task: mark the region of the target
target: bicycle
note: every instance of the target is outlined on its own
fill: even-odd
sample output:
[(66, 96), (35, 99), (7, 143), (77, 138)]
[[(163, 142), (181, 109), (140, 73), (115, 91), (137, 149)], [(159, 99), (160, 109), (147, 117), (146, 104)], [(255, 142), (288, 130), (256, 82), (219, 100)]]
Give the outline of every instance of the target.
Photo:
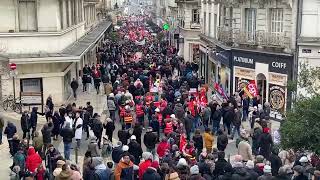
[(18, 98), (16, 98), (16, 99), (11, 108), (11, 109), (17, 113), (22, 113), (23, 106), (22, 99)]
[(4, 99), (2, 103), (2, 106), (5, 111), (7, 111), (8, 107), (10, 106), (12, 109), (14, 102), (14, 100), (13, 95), (10, 95)]
[(13, 111), (17, 113), (21, 113), (22, 112), (23, 106), (22, 99), (18, 98), (14, 99), (13, 96), (14, 95), (11, 95), (7, 97), (2, 103), (3, 108), (6, 112), (9, 106)]

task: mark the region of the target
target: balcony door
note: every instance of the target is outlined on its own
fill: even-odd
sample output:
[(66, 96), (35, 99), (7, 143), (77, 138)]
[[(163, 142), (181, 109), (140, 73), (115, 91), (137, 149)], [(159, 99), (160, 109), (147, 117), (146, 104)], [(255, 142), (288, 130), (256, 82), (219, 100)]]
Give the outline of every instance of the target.
[(36, 31), (37, 29), (37, 20), (36, 16), (37, 12), (36, 6), (36, 2), (34, 1), (20, 0), (19, 3), (19, 30), (22, 31)]
[(248, 40), (252, 40), (251, 41), (255, 40), (256, 28), (256, 9), (254, 8), (246, 8), (245, 11), (245, 29), (247, 36)]

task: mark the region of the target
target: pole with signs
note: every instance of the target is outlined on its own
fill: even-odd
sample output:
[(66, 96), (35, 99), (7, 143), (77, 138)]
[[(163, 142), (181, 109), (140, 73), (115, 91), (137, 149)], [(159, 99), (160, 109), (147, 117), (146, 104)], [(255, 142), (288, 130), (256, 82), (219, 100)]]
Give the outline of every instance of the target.
[(16, 71), (17, 65), (15, 63), (11, 63), (9, 64), (10, 68), (11, 72), (10, 70), (10, 75), (12, 76), (13, 80), (13, 92), (14, 102), (16, 98), (15, 81)]

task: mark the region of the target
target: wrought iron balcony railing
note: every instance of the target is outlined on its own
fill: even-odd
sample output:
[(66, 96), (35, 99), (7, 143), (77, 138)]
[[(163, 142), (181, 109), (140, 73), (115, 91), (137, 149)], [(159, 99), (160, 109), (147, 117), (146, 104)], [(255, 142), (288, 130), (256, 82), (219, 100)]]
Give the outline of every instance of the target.
[(218, 41), (220, 41), (230, 46), (239, 45), (261, 46), (264, 47), (286, 48), (290, 48), (290, 38), (285, 32), (281, 33), (274, 33), (263, 31), (252, 31), (254, 32), (243, 31), (239, 29), (233, 29), (229, 27), (218, 27), (217, 36)]

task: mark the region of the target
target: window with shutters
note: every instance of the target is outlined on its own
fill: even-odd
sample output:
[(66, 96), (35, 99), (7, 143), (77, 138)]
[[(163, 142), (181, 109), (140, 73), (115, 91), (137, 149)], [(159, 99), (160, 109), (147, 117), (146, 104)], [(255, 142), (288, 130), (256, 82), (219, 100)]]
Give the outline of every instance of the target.
[(247, 33), (247, 37), (249, 40), (253, 40), (255, 39), (256, 27), (256, 9), (252, 8), (246, 8), (245, 11), (245, 29)]
[(283, 9), (281, 8), (273, 8), (271, 9), (270, 10), (270, 31), (272, 34), (276, 34), (284, 32), (283, 31)]
[(19, 3), (19, 30), (22, 31), (37, 31), (37, 23), (36, 10), (37, 12), (36, 6), (36, 2), (34, 1), (24, 0), (20, 0)]

